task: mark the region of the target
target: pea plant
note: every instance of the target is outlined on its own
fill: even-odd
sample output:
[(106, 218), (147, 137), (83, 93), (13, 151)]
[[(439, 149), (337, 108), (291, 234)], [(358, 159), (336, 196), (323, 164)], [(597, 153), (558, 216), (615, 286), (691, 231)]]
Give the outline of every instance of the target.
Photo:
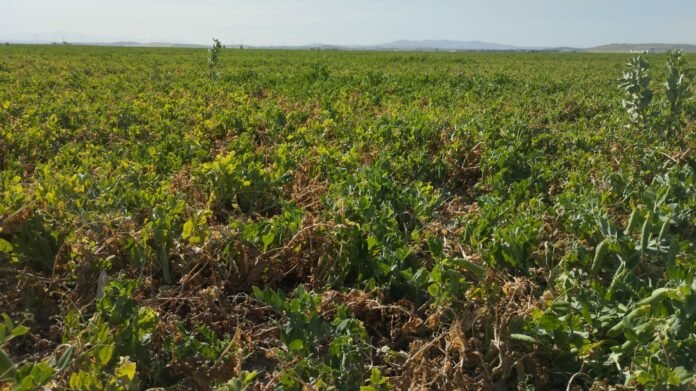
[(625, 92), (626, 98), (622, 100), (622, 105), (629, 115), (632, 125), (642, 130), (648, 130), (650, 114), (649, 110), (654, 94), (650, 86), (649, 64), (645, 58), (639, 56), (630, 59), (627, 65), (628, 70), (624, 73), (621, 81), (618, 86)]
[(667, 62), (668, 75), (667, 80), (664, 84), (667, 99), (669, 107), (667, 125), (667, 134), (668, 136), (682, 129), (684, 125), (683, 112), (685, 103), (691, 96), (689, 85), (690, 82), (686, 73), (686, 60), (682, 50), (675, 50), (669, 54)]
[(207, 62), (208, 66), (208, 74), (211, 79), (215, 80), (220, 77), (219, 63), (220, 55), (222, 50), (222, 46), (221, 42), (217, 39), (213, 37), (213, 43), (212, 47), (208, 51), (208, 58)]

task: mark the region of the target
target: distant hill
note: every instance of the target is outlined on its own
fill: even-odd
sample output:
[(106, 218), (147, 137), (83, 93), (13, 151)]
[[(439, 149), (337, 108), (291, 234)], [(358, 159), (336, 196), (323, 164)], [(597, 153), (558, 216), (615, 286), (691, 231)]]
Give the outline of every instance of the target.
[(687, 52), (696, 52), (696, 45), (690, 44), (669, 44), (657, 43), (635, 44), (629, 44), (623, 43), (619, 44), (615, 43), (615, 44), (604, 45), (588, 49), (589, 52), (622, 53), (628, 53), (638, 51), (644, 51), (661, 53), (677, 49), (682, 49)]
[(525, 48), (508, 45), (493, 43), (478, 41), (463, 41), (441, 40), (425, 40), (421, 41), (401, 40), (396, 41), (374, 46), (374, 48), (378, 48), (390, 50), (478, 50), (488, 51), (523, 50), (527, 48)]

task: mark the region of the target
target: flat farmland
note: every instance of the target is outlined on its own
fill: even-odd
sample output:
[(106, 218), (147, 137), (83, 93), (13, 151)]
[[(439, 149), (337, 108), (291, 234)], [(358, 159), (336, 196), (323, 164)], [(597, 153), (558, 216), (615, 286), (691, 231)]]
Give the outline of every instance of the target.
[(104, 390), (175, 389), (381, 390), (420, 389), (685, 389), (695, 386), (696, 344), (696, 102), (693, 97), (696, 70), (693, 55), (648, 54), (632, 60), (629, 54), (545, 53), (440, 53), (128, 48), (0, 45), (0, 293), (0, 389)]

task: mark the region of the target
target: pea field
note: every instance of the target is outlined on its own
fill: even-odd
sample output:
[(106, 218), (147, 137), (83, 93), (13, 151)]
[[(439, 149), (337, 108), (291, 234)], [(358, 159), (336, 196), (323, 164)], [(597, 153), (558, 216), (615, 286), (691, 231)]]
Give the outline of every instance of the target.
[(374, 52), (213, 49), (120, 48), (76, 46), (2, 45), (0, 55), (0, 390), (540, 390), (689, 390), (696, 384), (696, 57), (678, 52), (659, 54)]

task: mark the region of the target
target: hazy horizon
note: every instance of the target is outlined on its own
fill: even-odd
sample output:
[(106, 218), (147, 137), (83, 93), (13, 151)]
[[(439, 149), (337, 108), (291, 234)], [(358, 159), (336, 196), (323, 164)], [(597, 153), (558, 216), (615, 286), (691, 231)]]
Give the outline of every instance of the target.
[(482, 4), (472, 1), (439, 0), (424, 4), (419, 2), (387, 0), (378, 1), (260, 0), (249, 4), (239, 1), (207, 0), (156, 0), (145, 3), (132, 0), (66, 0), (59, 3), (47, 0), (0, 1), (0, 40), (25, 41), (113, 42), (118, 41), (190, 43), (208, 45), (212, 36), (228, 44), (263, 45), (303, 45), (319, 43), (339, 45), (374, 45), (399, 40), (433, 40), (480, 41), (519, 46), (556, 47), (560, 46), (589, 47), (613, 43), (668, 43), (693, 44), (696, 36), (696, 24), (691, 22), (696, 14), (696, 3), (685, 0), (666, 0), (662, 2), (616, 0), (610, 4), (597, 0), (590, 0), (575, 4), (563, 4), (550, 0), (534, 0), (526, 4), (513, 0), (493, 0)]

